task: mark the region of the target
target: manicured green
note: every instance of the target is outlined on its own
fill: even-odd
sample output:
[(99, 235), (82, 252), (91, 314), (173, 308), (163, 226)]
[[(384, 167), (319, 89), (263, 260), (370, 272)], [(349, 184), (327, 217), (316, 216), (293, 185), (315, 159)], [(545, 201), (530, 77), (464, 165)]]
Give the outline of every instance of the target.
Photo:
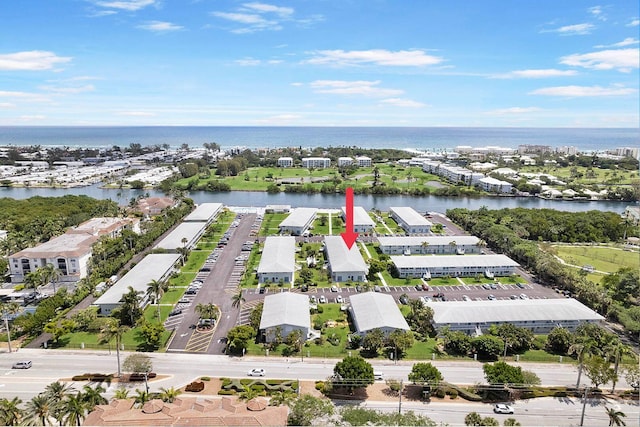
[(557, 252), (559, 257), (567, 263), (580, 267), (584, 265), (592, 265), (596, 270), (611, 273), (615, 272), (622, 267), (638, 267), (638, 253), (624, 250), (620, 248), (605, 246), (578, 246), (558, 245), (553, 247)]
[(290, 214), (284, 213), (265, 213), (261, 226), (259, 234), (262, 237), (271, 235), (275, 235), (279, 234), (279, 224)]
[(211, 254), (211, 250), (194, 250), (190, 252), (190, 253), (186, 263), (181, 269), (181, 271), (186, 272), (196, 272), (201, 268), (205, 261), (207, 257)]

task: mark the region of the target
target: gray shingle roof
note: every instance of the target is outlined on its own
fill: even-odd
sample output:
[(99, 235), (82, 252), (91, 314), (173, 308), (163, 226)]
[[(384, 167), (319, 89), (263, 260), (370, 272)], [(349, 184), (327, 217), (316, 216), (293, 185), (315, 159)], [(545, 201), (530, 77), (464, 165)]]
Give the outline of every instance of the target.
[(366, 332), (378, 328), (390, 328), (406, 330), (410, 329), (406, 321), (402, 315), (392, 296), (386, 294), (370, 292), (352, 295), (349, 299), (351, 306), (351, 310), (357, 331), (362, 332)]
[(355, 244), (349, 249), (348, 249), (341, 236), (325, 236), (325, 243), (329, 262), (332, 272), (341, 272), (368, 271), (368, 267), (363, 258), (358, 248), (357, 244)]
[(265, 273), (276, 273), (293, 272), (295, 265), (295, 237), (289, 236), (270, 236), (266, 238), (257, 272), (260, 274)]
[(264, 329), (281, 325), (288, 325), (299, 326), (310, 330), (310, 321), (309, 298), (305, 295), (289, 292), (282, 292), (265, 297), (262, 315), (259, 328)]

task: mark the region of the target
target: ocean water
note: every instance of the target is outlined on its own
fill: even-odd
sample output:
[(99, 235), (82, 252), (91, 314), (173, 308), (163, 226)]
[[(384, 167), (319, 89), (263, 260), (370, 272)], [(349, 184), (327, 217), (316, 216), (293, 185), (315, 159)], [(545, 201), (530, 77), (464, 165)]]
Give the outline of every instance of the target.
[(186, 143), (192, 147), (200, 147), (205, 143), (217, 142), (223, 148), (239, 147), (256, 148), (296, 147), (331, 147), (396, 148), (437, 151), (450, 150), (458, 146), (470, 146), (474, 147), (495, 146), (515, 148), (522, 144), (548, 145), (553, 147), (574, 146), (583, 151), (594, 151), (622, 147), (637, 147), (640, 143), (640, 129), (636, 128), (467, 128), (433, 127), (424, 128), (412, 127), (161, 127), (0, 127), (0, 146), (27, 146), (31, 145), (81, 147), (125, 147), (137, 142), (142, 145), (167, 144), (174, 148)]

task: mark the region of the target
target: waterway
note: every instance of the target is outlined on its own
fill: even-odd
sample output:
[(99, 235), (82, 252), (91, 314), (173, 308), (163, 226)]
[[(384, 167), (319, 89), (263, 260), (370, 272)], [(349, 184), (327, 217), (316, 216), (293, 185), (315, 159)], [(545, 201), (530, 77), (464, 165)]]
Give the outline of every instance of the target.
[[(377, 209), (387, 212), (391, 206), (410, 206), (420, 212), (430, 211), (441, 212), (454, 208), (463, 208), (475, 210), (485, 206), (490, 209), (514, 208), (518, 207), (534, 209), (554, 209), (564, 211), (577, 212), (593, 210), (608, 211), (622, 213), (629, 203), (612, 201), (572, 201), (550, 200), (533, 197), (454, 197), (424, 196), (419, 197), (396, 195), (384, 196), (356, 195), (354, 199), (355, 206), (363, 206), (366, 210)], [(289, 193), (269, 194), (265, 192), (250, 192), (236, 191), (215, 193), (199, 191), (188, 194), (196, 203), (215, 202), (230, 206), (263, 207), (267, 205), (290, 205), (294, 207), (339, 208), (344, 205), (344, 195), (336, 194), (307, 194)], [(108, 189), (100, 188), (100, 183), (91, 186), (65, 189), (43, 188), (0, 188), (0, 196), (18, 199), (26, 199), (34, 196), (51, 197), (63, 196), (68, 194), (83, 195), (99, 199), (109, 199), (126, 206), (131, 199), (141, 195), (162, 196), (162, 192), (155, 190)]]

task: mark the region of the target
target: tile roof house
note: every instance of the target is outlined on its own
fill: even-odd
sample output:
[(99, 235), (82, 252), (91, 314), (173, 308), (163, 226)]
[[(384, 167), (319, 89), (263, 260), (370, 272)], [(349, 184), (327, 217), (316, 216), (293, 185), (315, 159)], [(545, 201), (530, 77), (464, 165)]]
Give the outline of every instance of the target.
[(255, 426), (287, 426), (288, 406), (267, 406), (265, 401), (254, 404), (255, 399), (246, 403), (230, 397), (204, 399), (187, 397), (178, 397), (171, 403), (156, 399), (148, 402), (141, 408), (134, 408), (134, 399), (113, 400), (109, 405), (98, 405), (85, 419), (82, 425), (89, 426)]

